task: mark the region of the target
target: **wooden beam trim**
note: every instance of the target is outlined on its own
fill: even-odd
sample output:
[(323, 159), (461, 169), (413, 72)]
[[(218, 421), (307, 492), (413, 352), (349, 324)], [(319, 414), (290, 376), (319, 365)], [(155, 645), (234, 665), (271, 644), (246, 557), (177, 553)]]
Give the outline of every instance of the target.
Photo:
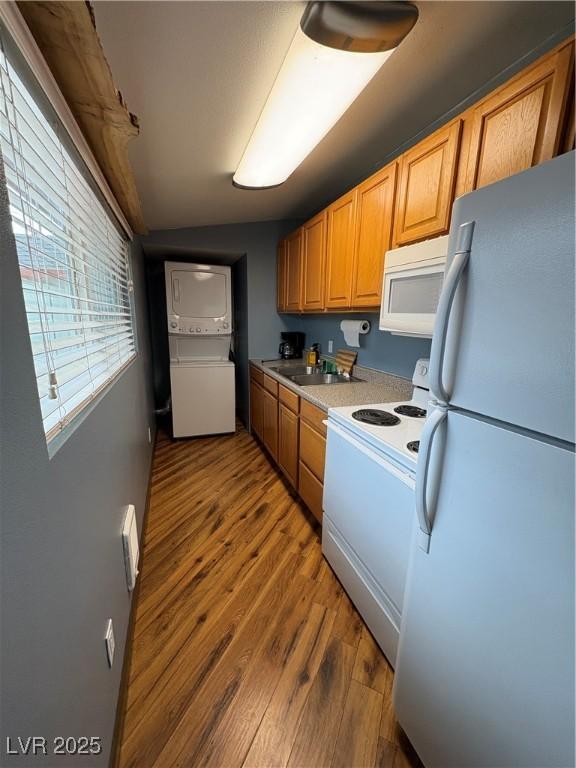
[(107, 202), (127, 236), (132, 239), (132, 230), (109, 185), (92, 151), (36, 42), (15, 2), (0, 2), (0, 20), (27, 63), (77, 149)]
[(92, 10), (87, 3), (62, 0), (17, 2), (18, 8), (84, 136), (126, 218), (135, 232), (143, 235), (147, 231), (143, 220), (139, 198), (127, 153), (127, 142), (139, 133), (138, 119), (127, 110), (121, 95), (114, 85), (112, 74), (95, 27)]

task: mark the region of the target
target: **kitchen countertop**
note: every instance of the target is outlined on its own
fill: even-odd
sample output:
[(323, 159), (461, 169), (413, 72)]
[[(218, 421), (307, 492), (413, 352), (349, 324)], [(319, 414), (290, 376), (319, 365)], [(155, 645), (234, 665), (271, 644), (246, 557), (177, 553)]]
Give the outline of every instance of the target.
[(304, 360), (271, 360), (251, 359), (250, 363), (302, 397), (317, 406), (326, 411), (330, 408), (351, 405), (362, 405), (410, 400), (412, 395), (412, 384), (410, 380), (390, 374), (356, 365), (353, 370), (353, 376), (362, 380), (357, 382), (317, 385), (300, 386), (270, 368), (275, 367), (289, 368), (297, 365), (301, 366), (306, 364)]

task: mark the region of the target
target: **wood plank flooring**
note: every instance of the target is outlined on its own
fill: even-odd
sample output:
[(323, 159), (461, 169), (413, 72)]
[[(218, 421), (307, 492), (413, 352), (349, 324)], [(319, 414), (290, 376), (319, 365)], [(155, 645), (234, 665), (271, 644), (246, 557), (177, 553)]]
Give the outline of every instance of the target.
[(392, 670), (321, 554), (320, 531), (251, 435), (240, 425), (236, 435), (177, 441), (160, 432), (155, 449), (148, 520), (144, 535), (143, 564), (134, 620), (132, 648), (117, 759), (119, 768), (159, 768), (213, 766), (220, 768), (356, 768), (374, 766), (402, 768), (419, 764), (396, 724), (391, 704)]

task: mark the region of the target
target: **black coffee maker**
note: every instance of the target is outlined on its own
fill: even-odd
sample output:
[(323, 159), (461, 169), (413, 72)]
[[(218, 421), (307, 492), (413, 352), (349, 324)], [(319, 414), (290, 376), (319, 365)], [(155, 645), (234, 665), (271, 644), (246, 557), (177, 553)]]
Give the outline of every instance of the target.
[(305, 334), (301, 332), (281, 332), (281, 338), (282, 340), (279, 347), (279, 354), (282, 359), (297, 359), (301, 358), (305, 343)]

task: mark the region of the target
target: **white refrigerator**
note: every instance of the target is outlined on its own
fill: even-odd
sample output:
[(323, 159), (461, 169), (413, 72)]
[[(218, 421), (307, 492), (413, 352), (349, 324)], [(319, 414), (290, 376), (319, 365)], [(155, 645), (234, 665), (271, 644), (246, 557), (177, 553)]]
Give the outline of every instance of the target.
[(427, 768), (569, 768), (574, 763), (574, 440), (574, 156), (573, 152), (461, 198), (454, 205), (447, 270), (438, 310), (431, 351), (430, 390), (436, 405), (430, 409), (421, 439), (416, 482), (417, 533), (412, 545), (394, 686), (394, 703), (398, 719)]

